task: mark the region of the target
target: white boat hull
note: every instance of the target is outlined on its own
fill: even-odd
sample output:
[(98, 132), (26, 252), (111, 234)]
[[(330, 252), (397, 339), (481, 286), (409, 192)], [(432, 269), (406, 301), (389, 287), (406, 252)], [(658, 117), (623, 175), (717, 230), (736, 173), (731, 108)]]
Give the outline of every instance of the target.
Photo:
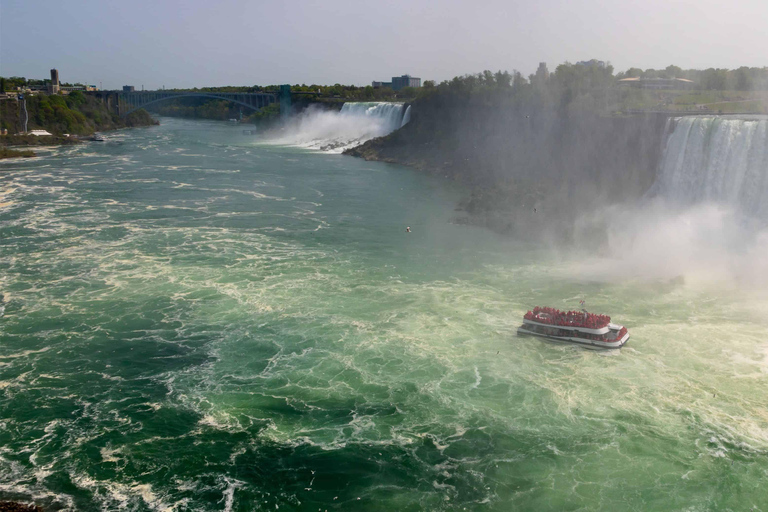
[[(522, 325), (518, 330), (518, 335), (527, 335), (536, 336), (548, 341), (558, 343), (564, 343), (578, 345), (588, 349), (597, 350), (604, 350), (619, 349), (628, 342), (630, 336), (628, 332), (621, 338), (614, 341), (604, 341), (591, 340), (577, 337), (561, 336), (557, 336), (540, 333), (528, 330)], [(615, 326), (620, 328), (622, 326)]]

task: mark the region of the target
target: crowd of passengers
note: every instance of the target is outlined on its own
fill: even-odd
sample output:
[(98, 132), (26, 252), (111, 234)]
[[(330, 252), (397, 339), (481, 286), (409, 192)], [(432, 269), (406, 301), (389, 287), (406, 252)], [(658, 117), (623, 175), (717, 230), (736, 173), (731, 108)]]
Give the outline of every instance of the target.
[(536, 306), (533, 311), (528, 311), (523, 318), (536, 322), (550, 325), (580, 327), (598, 329), (607, 326), (611, 319), (606, 315), (601, 315), (579, 311), (571, 311), (563, 312), (554, 308)]

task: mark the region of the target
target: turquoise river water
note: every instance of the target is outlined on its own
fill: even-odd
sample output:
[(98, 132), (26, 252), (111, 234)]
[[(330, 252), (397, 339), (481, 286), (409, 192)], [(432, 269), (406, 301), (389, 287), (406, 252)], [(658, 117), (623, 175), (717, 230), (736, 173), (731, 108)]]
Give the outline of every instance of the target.
[[(577, 270), (585, 258), (452, 222), (460, 195), (455, 185), (398, 166), (262, 143), (231, 124), (163, 119), (161, 126), (113, 133), (107, 142), (44, 150), (40, 159), (5, 161), (0, 166), (0, 291), (4, 296), (4, 315), (0, 320), (0, 499), (35, 502), (49, 510), (370, 510), (375, 511), (768, 510), (768, 302), (760, 290), (685, 279), (599, 278)], [(607, 354), (515, 336), (523, 313), (537, 304), (575, 310), (579, 300), (630, 328), (631, 339), (623, 350)]]

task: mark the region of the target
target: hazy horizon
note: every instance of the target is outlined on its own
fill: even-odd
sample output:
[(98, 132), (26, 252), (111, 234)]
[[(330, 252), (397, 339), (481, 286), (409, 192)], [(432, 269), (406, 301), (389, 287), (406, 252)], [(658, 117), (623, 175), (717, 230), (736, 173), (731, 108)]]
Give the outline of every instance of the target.
[(215, 4), (201, 1), (152, 3), (145, 0), (115, 4), (91, 1), (29, 3), (18, 0), (5, 0), (0, 7), (0, 75), (47, 79), (50, 68), (58, 68), (62, 82), (87, 82), (110, 90), (128, 84), (149, 89), (287, 83), (365, 85), (406, 73), (428, 80), (440, 81), (486, 69), (519, 70), (525, 75), (533, 73), (541, 60), (552, 69), (562, 62), (595, 59), (609, 61), (618, 72), (632, 67), (662, 69), (671, 64), (687, 69), (758, 67), (767, 66), (768, 31), (763, 27), (768, 15), (768, 2), (750, 0), (726, 7), (714, 0), (695, 2), (653, 0), (613, 3), (600, 0), (554, 0), (537, 3), (489, 1), (481, 5), (450, 0), (438, 6), (421, 0), (386, 3), (334, 1), (289, 3), (225, 1)]

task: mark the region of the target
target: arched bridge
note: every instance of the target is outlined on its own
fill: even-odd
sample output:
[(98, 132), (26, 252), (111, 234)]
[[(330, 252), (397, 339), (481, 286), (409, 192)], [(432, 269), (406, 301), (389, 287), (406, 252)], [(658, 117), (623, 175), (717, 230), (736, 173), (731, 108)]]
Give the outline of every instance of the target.
[[(117, 108), (120, 116), (125, 116), (137, 110), (153, 104), (172, 99), (188, 97), (202, 97), (229, 101), (256, 111), (270, 104), (280, 102), (282, 112), (285, 107), (285, 95), (281, 89), (281, 94), (273, 93), (231, 93), (188, 91), (141, 91), (117, 92)], [(287, 92), (287, 106), (290, 107), (290, 88)]]

